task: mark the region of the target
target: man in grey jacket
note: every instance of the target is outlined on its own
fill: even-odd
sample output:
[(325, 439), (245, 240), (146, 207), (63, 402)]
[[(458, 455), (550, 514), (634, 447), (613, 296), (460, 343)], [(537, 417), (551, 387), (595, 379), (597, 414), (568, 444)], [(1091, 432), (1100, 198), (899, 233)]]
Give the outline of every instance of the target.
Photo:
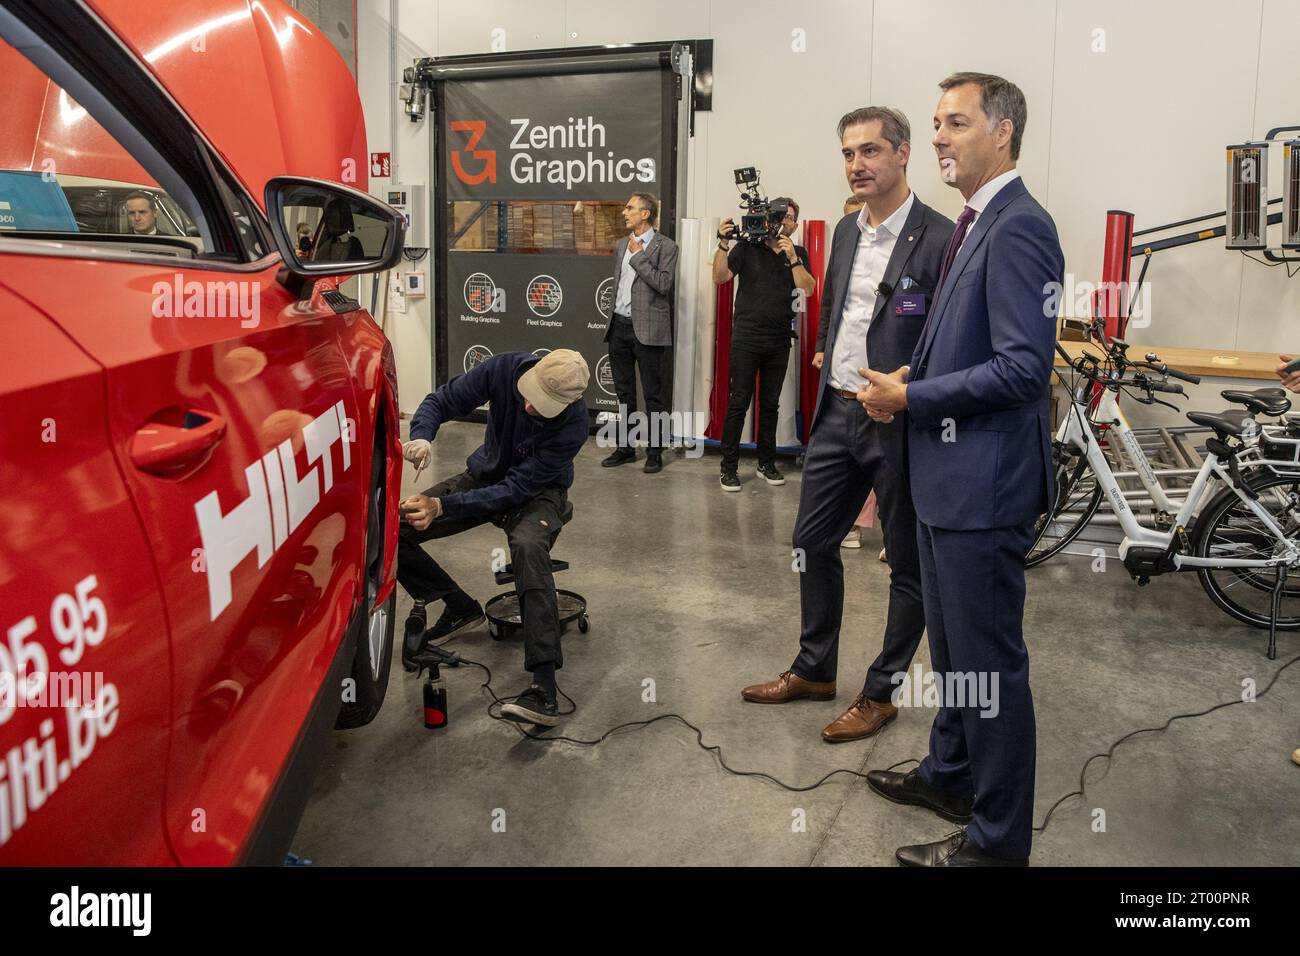
[(662, 451), (666, 436), (660, 433), (664, 421), (663, 372), (664, 358), (672, 339), (672, 299), (678, 255), (676, 243), (653, 228), (658, 216), (658, 201), (647, 193), (632, 194), (622, 213), (630, 235), (615, 243), (613, 276), (615, 287), (614, 304), (606, 335), (615, 389), (626, 428), (620, 431), (622, 444), (601, 463), (608, 468), (636, 460), (636, 453), (626, 436), (634, 431), (637, 409), (636, 374), (639, 368), (649, 421), (646, 474), (661, 471)]

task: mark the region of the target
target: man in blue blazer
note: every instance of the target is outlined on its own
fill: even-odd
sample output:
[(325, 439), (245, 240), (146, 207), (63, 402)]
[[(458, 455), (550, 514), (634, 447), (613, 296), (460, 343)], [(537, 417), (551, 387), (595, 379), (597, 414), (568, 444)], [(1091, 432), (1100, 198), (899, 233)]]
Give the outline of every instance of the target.
[[(892, 421), (906, 411), (910, 485), (916, 512), (926, 620), (933, 664), (946, 692), (932, 727), (928, 756), (909, 774), (872, 770), (868, 786), (889, 800), (923, 806), (968, 827), (937, 843), (903, 847), (895, 854), (902, 865), (1025, 865), (1030, 851), (1034, 795), (1035, 725), (1022, 625), (1025, 592), (1024, 563), (1036, 518), (1045, 509), (1051, 484), (1048, 394), (1057, 320), (1049, 295), (1063, 279), (1064, 258), (1051, 216), (1028, 194), (1016, 168), (1027, 111), (1022, 91), (1002, 77), (960, 72), (942, 81), (933, 139), (945, 183), (957, 187), (967, 201), (948, 247), (939, 292), (909, 366), (886, 375), (872, 370), (861, 400), (876, 421)], [(992, 700), (973, 701), (964, 692), (977, 685), (992, 689)]]
[(820, 734), (829, 744), (861, 739), (877, 733), (898, 714), (892, 699), (897, 674), (907, 671), (925, 628), (917, 550), (916, 519), (904, 475), (903, 423), (874, 423), (857, 400), (865, 366), (889, 372), (908, 361), (920, 337), (953, 224), (916, 198), (908, 186), (906, 168), (910, 154), (910, 125), (901, 111), (869, 106), (843, 116), (838, 127), (847, 181), (864, 205), (860, 213), (845, 215), (836, 228), (822, 302), (823, 345), (819, 345), (820, 388), (805, 463), (793, 545), (805, 561), (799, 576), (801, 604), (800, 650), (794, 662), (774, 680), (742, 689), (743, 699), (760, 703), (785, 703), (800, 699), (835, 698), (838, 648), (844, 599), (844, 575), (839, 546), (874, 487), (877, 493), (890, 568), (890, 597), (882, 648), (850, 706)]

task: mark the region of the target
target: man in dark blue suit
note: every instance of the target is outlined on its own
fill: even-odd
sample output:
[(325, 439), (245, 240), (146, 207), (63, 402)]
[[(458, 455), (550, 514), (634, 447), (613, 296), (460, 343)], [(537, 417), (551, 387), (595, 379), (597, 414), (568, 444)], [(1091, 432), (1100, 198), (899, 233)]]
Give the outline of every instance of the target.
[(925, 628), (917, 550), (916, 519), (905, 479), (902, 423), (874, 423), (857, 400), (866, 366), (890, 372), (909, 360), (921, 334), (953, 224), (920, 201), (910, 190), (905, 174), (910, 151), (910, 126), (902, 112), (870, 106), (845, 115), (838, 126), (847, 180), (863, 207), (860, 213), (846, 215), (836, 227), (822, 303), (825, 344), (819, 347), (820, 390), (803, 471), (801, 496), (793, 543), (804, 562), (800, 575), (801, 619), (800, 652), (791, 666), (774, 680), (742, 689), (743, 698), (756, 703), (783, 703), (803, 699), (834, 699), (844, 591), (840, 545), (873, 488), (877, 494), (890, 567), (890, 600), (882, 649), (850, 707), (822, 731), (822, 739), (833, 744), (872, 736), (897, 716), (891, 698), (897, 674), (907, 671)]
[[(1022, 91), (1007, 80), (986, 74), (957, 73), (942, 81), (933, 141), (945, 183), (957, 187), (967, 201), (945, 255), (944, 275), (910, 366), (887, 375), (872, 371), (862, 401), (875, 420), (892, 421), (906, 410), (910, 484), (916, 511), (926, 619), (933, 665), (947, 692), (932, 726), (929, 755), (909, 774), (872, 770), (867, 783), (879, 794), (897, 802), (923, 806), (967, 827), (936, 843), (899, 848), (899, 863), (919, 866), (1024, 865), (1029, 858), (1034, 800), (1035, 726), (1022, 624), (1025, 591), (1024, 562), (1037, 516), (1045, 509), (1051, 484), (1048, 394), (1057, 319), (1048, 294), (1063, 278), (1063, 255), (1052, 219), (1025, 189), (1016, 167), (1027, 111)], [(962, 699), (973, 678), (993, 690), (992, 702)]]

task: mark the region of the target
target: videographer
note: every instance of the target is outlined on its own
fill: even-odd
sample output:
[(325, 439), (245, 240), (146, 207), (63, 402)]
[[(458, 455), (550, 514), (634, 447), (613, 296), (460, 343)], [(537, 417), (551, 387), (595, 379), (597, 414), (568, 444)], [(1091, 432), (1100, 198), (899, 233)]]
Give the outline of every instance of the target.
[(733, 219), (725, 219), (719, 228), (719, 244), (712, 265), (713, 282), (719, 286), (734, 277), (742, 277), (736, 295), (730, 356), (729, 399), (722, 437), (721, 487), (724, 492), (740, 491), (738, 474), (739, 442), (747, 412), (755, 391), (755, 375), (759, 376), (759, 405), (756, 439), (758, 454), (757, 474), (773, 486), (786, 483), (775, 463), (775, 443), (780, 397), (790, 353), (796, 304), (815, 290), (815, 280), (808, 269), (808, 251), (789, 240), (798, 223), (799, 206), (792, 198), (780, 197), (770, 203), (775, 210), (785, 206), (784, 218), (763, 237), (748, 237), (728, 247), (737, 234)]

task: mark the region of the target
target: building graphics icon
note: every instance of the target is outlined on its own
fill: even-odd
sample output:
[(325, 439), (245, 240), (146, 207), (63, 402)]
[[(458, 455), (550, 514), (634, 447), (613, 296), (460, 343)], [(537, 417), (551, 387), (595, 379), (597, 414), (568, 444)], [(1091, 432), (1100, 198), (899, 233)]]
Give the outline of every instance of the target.
[(463, 294), (466, 307), (477, 314), (484, 314), (491, 309), (496, 298), (497, 288), (493, 280), (488, 274), (481, 272), (475, 272), (466, 279), (463, 289)]

